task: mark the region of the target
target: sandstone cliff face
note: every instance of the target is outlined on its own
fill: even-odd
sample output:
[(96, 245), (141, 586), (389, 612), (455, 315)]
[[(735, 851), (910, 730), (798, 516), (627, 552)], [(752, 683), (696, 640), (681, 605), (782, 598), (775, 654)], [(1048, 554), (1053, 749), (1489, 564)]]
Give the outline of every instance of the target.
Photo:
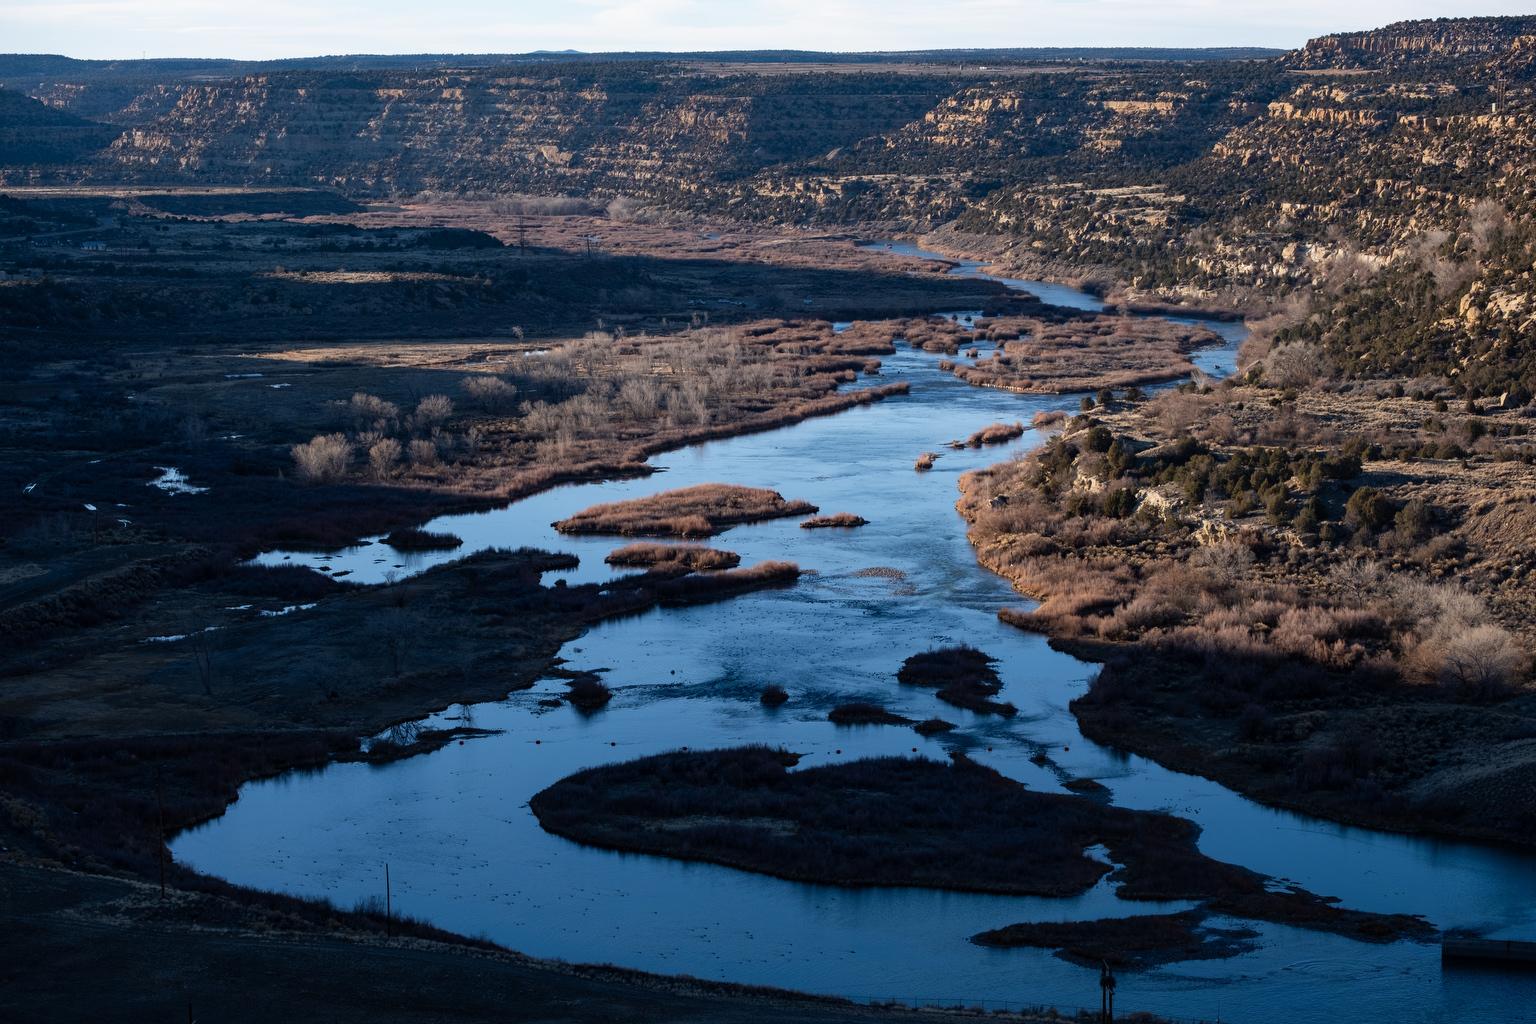
[(277, 71), (211, 80), (39, 82), (29, 122), (18, 109), (0, 108), (0, 127), (21, 125), (38, 144), (25, 153), (0, 153), (0, 181), (80, 180), (329, 186), (362, 196), (413, 193), (630, 195), (671, 209), (791, 224), (853, 224), (868, 229), (929, 230), (954, 221), (954, 237), (994, 237), (1012, 265), (1122, 282), (1136, 291), (1220, 300), (1327, 286), (1439, 247), (1459, 259), (1456, 237), (1485, 206), (1517, 219), (1536, 211), (1535, 17), (1403, 23), (1374, 32), (1324, 37), (1280, 61), (1102, 66), (988, 78), (885, 72), (772, 75), (656, 63), (513, 65), (462, 70)]
[[(620, 190), (640, 193), (691, 188), (702, 180), (743, 175), (776, 164), (809, 159), (917, 119), (948, 91), (948, 84), (910, 76), (813, 76), (808, 80), (759, 77), (686, 77), (650, 66), (557, 68), (517, 76), (498, 70), (420, 75), (403, 72), (318, 75), (302, 72), (249, 76), (212, 83), (161, 83), (146, 88), (100, 118), (120, 129), (115, 140), (76, 172), (119, 181), (324, 184), (362, 192), (410, 192), (428, 188), (459, 192)], [(49, 102), (67, 108), (76, 94), (58, 86), (43, 90)]]
[(1370, 31), (1330, 35), (1311, 40), (1290, 59), (1293, 66), (1300, 68), (1379, 68), (1452, 61), (1498, 54), (1508, 50), (1519, 37), (1536, 34), (1536, 16), (1498, 18), (1442, 19), (1406, 21)]

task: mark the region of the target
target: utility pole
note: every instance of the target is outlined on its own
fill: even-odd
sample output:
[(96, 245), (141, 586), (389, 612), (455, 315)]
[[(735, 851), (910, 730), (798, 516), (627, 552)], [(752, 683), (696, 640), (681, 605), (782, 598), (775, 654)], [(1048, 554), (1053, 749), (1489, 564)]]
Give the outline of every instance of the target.
[(1113, 973), (1106, 962), (1101, 962), (1101, 976), (1100, 980), (1101, 992), (1101, 1024), (1113, 1024), (1114, 1010), (1114, 997), (1116, 981)]
[(384, 869), (386, 888), (386, 936), (392, 938), (392, 901), (389, 864), (385, 861)]
[(526, 254), (527, 248), (527, 239), (526, 234), (527, 226), (525, 218), (520, 216), (517, 224), (518, 236), (518, 242), (520, 254)]

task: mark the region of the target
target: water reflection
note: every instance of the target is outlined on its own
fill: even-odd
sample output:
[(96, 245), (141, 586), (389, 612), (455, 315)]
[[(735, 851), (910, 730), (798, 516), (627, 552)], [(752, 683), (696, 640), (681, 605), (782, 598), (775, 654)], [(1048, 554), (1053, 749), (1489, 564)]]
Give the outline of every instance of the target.
[[(1503, 851), (1353, 829), (1262, 807), (1213, 784), (1089, 742), (1078, 733), (1067, 703), (1084, 689), (1092, 668), (995, 619), (999, 607), (1024, 603), (1003, 581), (978, 567), (954, 508), (958, 475), (1039, 444), (1034, 432), (999, 450), (947, 451), (942, 442), (998, 420), (1029, 420), (1035, 410), (1073, 406), (1072, 400), (973, 388), (936, 369), (938, 357), (905, 349), (885, 360), (887, 376), (911, 381), (911, 395), (768, 433), (713, 442), (658, 458), (660, 476), (558, 489), (490, 513), (444, 517), (428, 525), (464, 538), (459, 555), (491, 545), (547, 547), (580, 555), (572, 580), (606, 578), (602, 557), (622, 541), (556, 535), (548, 524), (588, 505), (712, 480), (764, 486), (872, 521), (858, 531), (800, 531), (793, 519), (735, 528), (717, 540), (749, 563), (786, 558), (816, 571), (796, 586), (705, 607), (657, 611), (596, 627), (562, 651), (575, 668), (604, 668), (615, 699), (595, 716), (538, 702), (565, 689), (557, 680), (472, 709), (476, 726), (505, 732), (383, 767), (354, 764), (248, 785), (228, 815), (177, 838), (174, 853), (187, 864), (247, 885), (355, 902), (375, 894), (387, 859), (401, 908), (459, 932), (485, 935), (530, 954), (848, 995), (1078, 1005), (1096, 1000), (1096, 975), (1037, 951), (989, 951), (966, 942), (972, 933), (1025, 919), (1062, 920), (1168, 909), (1121, 901), (1105, 885), (1073, 900), (1043, 900), (915, 890), (858, 890), (796, 884), (723, 868), (589, 849), (543, 833), (525, 806), (531, 794), (580, 768), (677, 748), (767, 742), (802, 752), (807, 766), (877, 753), (941, 757), (954, 746), (1037, 789), (1057, 789), (1066, 778), (1098, 778), (1123, 806), (1173, 811), (1202, 824), (1204, 851), (1371, 910), (1425, 914), (1441, 926), (1530, 927), (1536, 887), (1532, 858)], [(1234, 960), (1178, 964), (1122, 979), (1120, 1005), (1181, 1016), (1283, 1022), (1337, 1021), (1340, 1005), (1361, 1021), (1513, 1020), (1536, 990), (1530, 979), (1441, 970), (1437, 947), (1405, 943), (1379, 947), (1276, 925), (1260, 925), (1261, 948)], [(1013, 720), (976, 717), (893, 681), (902, 658), (929, 645), (970, 641), (1000, 658), (1004, 698), (1021, 709)], [(837, 729), (824, 720), (831, 706), (853, 699), (873, 699), (910, 718), (944, 716), (961, 728), (932, 740), (900, 728)], [(316, 560), (373, 580), (378, 548), (365, 547)], [(784, 685), (792, 701), (772, 712), (756, 702), (763, 684)], [(930, 473), (913, 473), (912, 459), (930, 449), (944, 452)], [(465, 709), (453, 707), (423, 725), (459, 725)], [(392, 560), (414, 570), (444, 558), (428, 554)]]

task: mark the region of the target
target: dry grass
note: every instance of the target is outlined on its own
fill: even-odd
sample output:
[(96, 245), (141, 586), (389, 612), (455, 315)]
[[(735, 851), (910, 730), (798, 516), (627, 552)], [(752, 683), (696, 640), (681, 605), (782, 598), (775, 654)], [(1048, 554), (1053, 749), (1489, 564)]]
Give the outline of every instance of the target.
[(816, 516), (805, 520), (800, 523), (800, 527), (804, 529), (833, 528), (854, 528), (863, 526), (868, 524), (868, 520), (851, 513), (842, 512), (828, 515)]
[(773, 490), (722, 484), (703, 484), (642, 498), (593, 506), (553, 525), (562, 533), (668, 536), (695, 538), (711, 536), (733, 525), (769, 519), (803, 515), (817, 511), (816, 507), (802, 501), (788, 501)]
[(390, 532), (383, 540), (384, 544), (401, 551), (426, 551), (451, 550), (462, 546), (463, 541), (459, 537), (445, 533), (428, 531), (417, 528), (403, 528)]
[(653, 581), (642, 581), (641, 586), (652, 594), (662, 605), (675, 606), (710, 602), (757, 590), (791, 586), (798, 580), (802, 570), (795, 563), (776, 561), (766, 561), (746, 568), (731, 569), (700, 575), (687, 575), (675, 578), (662, 577)]
[(1021, 421), (1010, 424), (1002, 423), (992, 424), (973, 433), (963, 441), (952, 442), (952, 448), (977, 448), (1006, 443), (1022, 436), (1026, 429)]
[(735, 552), (695, 545), (673, 545), (642, 542), (628, 545), (612, 552), (604, 559), (608, 564), (629, 567), (655, 567), (678, 566), (689, 571), (714, 571), (733, 568), (740, 564), (740, 556)]
[(954, 364), (946, 368), (967, 383), (1021, 392), (1057, 394), (1141, 385), (1186, 377), (1194, 370), (1188, 354), (1199, 348), (1221, 345), (1220, 337), (1208, 329), (1157, 319), (1103, 316), (1053, 323), (1039, 318), (1013, 317), (979, 321), (977, 336), (1000, 344), (990, 357), (972, 365)]

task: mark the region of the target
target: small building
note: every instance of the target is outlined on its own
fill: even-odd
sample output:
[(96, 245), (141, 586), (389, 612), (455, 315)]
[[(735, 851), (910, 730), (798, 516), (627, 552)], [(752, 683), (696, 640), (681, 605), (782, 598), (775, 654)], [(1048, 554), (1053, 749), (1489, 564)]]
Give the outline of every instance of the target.
[(80, 243), (79, 249), (83, 251), (96, 252), (107, 250), (107, 246), (105, 242), (97, 240), (91, 240)]

